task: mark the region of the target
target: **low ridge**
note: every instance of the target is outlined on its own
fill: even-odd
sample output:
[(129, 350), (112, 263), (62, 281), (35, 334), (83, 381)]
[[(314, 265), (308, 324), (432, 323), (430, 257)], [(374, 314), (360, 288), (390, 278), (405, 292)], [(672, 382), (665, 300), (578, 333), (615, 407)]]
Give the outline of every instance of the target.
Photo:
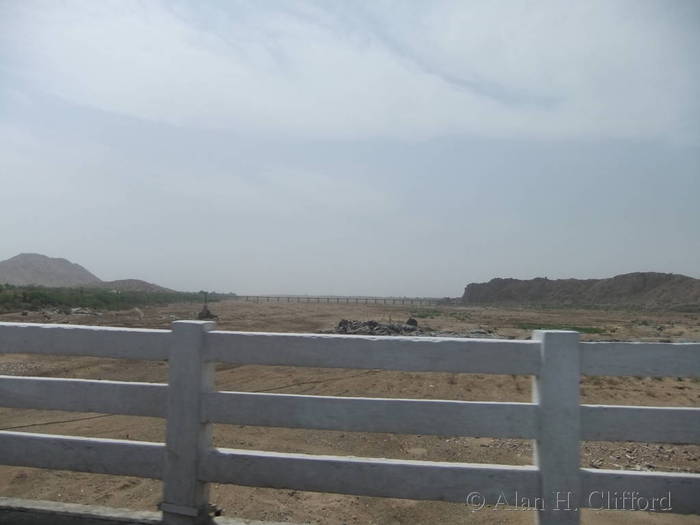
[(98, 287), (121, 291), (162, 292), (173, 292), (175, 291), (146, 281), (136, 279), (121, 279), (123, 280), (105, 281), (98, 283)]
[(651, 308), (670, 307), (687, 307), (691, 309), (700, 309), (700, 280), (679, 274), (648, 272), (638, 272), (619, 275), (605, 279), (556, 279), (538, 278), (527, 280), (496, 278), (486, 283), (472, 283), (466, 286), (461, 302), (470, 305), (527, 305), (550, 306), (639, 306)]

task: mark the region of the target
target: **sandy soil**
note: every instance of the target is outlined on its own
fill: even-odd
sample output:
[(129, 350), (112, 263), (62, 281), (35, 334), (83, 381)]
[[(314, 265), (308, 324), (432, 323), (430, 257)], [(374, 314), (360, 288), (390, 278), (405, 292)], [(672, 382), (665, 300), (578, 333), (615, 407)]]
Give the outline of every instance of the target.
[[(252, 303), (229, 301), (212, 305), (222, 329), (288, 332), (312, 332), (331, 329), (341, 318), (365, 320), (402, 321), (414, 314), (422, 326), (459, 333), (481, 330), (494, 337), (526, 338), (533, 327), (579, 327), (587, 331), (583, 340), (700, 341), (700, 314), (586, 310), (547, 310), (280, 303)], [(216, 386), (226, 390), (329, 395), (506, 401), (530, 401), (530, 379), (526, 377), (245, 366), (219, 366)], [(472, 512), (465, 505), (349, 496), (231, 486), (212, 485), (212, 501), (225, 510), (226, 515), (252, 519), (338, 524), (349, 523), (397, 524), (402, 523), (533, 523), (532, 513), (506, 510)], [(216, 446), (295, 452), (507, 464), (530, 464), (533, 456), (529, 441), (356, 433), (216, 425), (214, 435)], [(161, 483), (143, 479), (0, 466), (0, 495), (153, 510), (160, 500)], [(165, 427), (160, 419), (0, 408), (0, 428), (21, 431), (156, 441), (163, 441)], [(69, 377), (158, 382), (165, 381), (168, 366), (164, 363), (46, 356), (0, 355), (0, 374)], [(700, 406), (700, 382), (688, 379), (596, 378), (582, 380), (583, 402), (659, 406)], [(582, 447), (582, 464), (587, 467), (700, 472), (700, 447), (641, 443), (611, 443), (585, 442)], [(180, 304), (133, 311), (85, 315), (8, 314), (0, 316), (0, 321), (50, 322), (167, 328), (172, 320), (193, 318), (200, 305)], [(584, 512), (584, 523), (622, 523), (681, 524), (700, 523), (700, 517), (625, 512)]]

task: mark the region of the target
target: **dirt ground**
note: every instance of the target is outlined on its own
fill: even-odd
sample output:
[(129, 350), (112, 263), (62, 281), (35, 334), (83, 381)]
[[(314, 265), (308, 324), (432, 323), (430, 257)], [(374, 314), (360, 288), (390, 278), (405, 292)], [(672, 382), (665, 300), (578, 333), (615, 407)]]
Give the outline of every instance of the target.
[[(490, 337), (527, 338), (533, 328), (579, 328), (585, 340), (700, 341), (700, 314), (590, 310), (554, 310), (297, 303), (227, 301), (210, 305), (221, 329), (250, 331), (309, 332), (332, 329), (340, 319), (403, 321), (413, 315), (423, 327), (463, 334), (479, 331)], [(223, 390), (329, 395), (501, 401), (530, 401), (530, 377), (506, 376), (221, 365), (217, 372), (217, 387)], [(229, 516), (251, 519), (332, 524), (404, 524), (451, 523), (533, 524), (532, 512), (485, 509), (475, 513), (463, 504), (360, 497), (213, 484), (211, 500)], [(289, 452), (523, 465), (532, 463), (532, 443), (523, 440), (376, 434), (215, 425), (214, 436), (216, 446)], [(15, 467), (0, 467), (0, 495), (153, 510), (162, 497), (160, 481)], [(32, 432), (156, 441), (164, 440), (164, 423), (161, 419), (0, 408), (0, 429)], [(165, 382), (167, 363), (35, 355), (0, 355), (0, 374)], [(582, 379), (582, 402), (658, 406), (700, 406), (700, 382), (691, 379), (612, 378), (595, 377)], [(582, 447), (582, 465), (586, 467), (689, 472), (700, 472), (700, 447), (642, 443), (585, 442)], [(200, 304), (178, 304), (97, 315), (72, 315), (32, 313), (0, 315), (0, 321), (43, 322), (138, 327), (167, 328), (173, 320), (195, 318)], [(583, 523), (622, 524), (700, 524), (700, 517), (636, 512), (583, 512)]]

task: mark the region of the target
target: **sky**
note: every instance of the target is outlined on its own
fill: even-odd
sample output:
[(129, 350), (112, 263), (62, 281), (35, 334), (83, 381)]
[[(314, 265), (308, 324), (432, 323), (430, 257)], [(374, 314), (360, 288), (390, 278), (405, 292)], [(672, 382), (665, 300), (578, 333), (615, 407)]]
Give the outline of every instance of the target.
[(264, 294), (459, 296), (466, 284), (498, 277), (601, 278), (634, 271), (674, 272), (700, 278), (700, 2), (692, 0), (492, 1), (189, 1), (68, 1), (0, 0), (0, 260), (26, 251), (67, 258), (106, 280), (137, 277), (175, 289)]

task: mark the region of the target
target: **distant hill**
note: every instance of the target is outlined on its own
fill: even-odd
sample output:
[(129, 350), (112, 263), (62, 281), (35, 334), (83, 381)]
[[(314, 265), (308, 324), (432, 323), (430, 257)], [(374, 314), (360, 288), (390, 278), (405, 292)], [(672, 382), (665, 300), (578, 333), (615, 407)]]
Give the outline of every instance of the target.
[(73, 287), (77, 286), (106, 288), (122, 291), (171, 292), (173, 291), (145, 281), (134, 279), (130, 279), (111, 281), (103, 281), (80, 265), (61, 258), (54, 258), (39, 254), (25, 253), (0, 262), (0, 284), (9, 284), (21, 286), (34, 285), (49, 287)]
[(551, 306), (633, 306), (651, 308), (669, 308), (686, 310), (700, 310), (700, 280), (678, 274), (647, 272), (636, 272), (605, 279), (557, 279), (537, 278), (529, 280), (522, 280), (507, 278), (497, 278), (485, 283), (472, 283), (466, 286), (462, 302), (469, 305), (528, 305)]
[(101, 282), (97, 285), (101, 288), (103, 288), (121, 291), (135, 291), (158, 292), (173, 292), (173, 290), (145, 281), (136, 279), (123, 279), (125, 280), (105, 281)]
[(18, 285), (39, 285), (51, 287), (91, 285), (98, 284), (102, 281), (82, 266), (61, 258), (53, 258), (38, 254), (30, 253), (24, 253), (0, 262), (0, 283)]

